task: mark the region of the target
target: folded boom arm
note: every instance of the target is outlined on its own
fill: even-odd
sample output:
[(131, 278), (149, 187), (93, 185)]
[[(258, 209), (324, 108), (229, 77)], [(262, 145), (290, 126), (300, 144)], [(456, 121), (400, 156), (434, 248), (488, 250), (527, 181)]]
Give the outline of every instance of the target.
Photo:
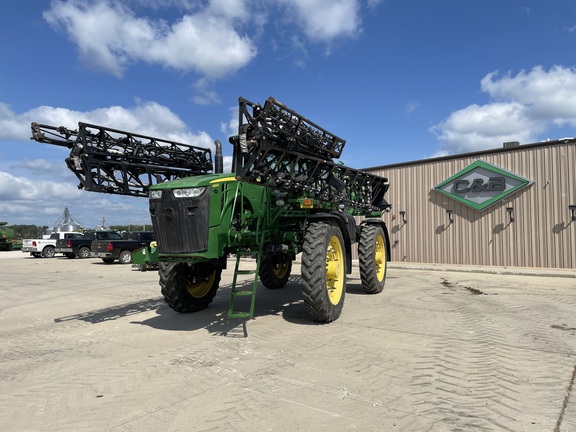
[(39, 142), (67, 147), (71, 150), (70, 155), (66, 160), (67, 165), (74, 173), (80, 181), (79, 187), (89, 191), (136, 196), (148, 196), (148, 186), (169, 180), (213, 172), (211, 150), (175, 142), (80, 122), (77, 130), (35, 123), (31, 123), (32, 139)]
[(389, 187), (388, 179), (378, 176), (334, 162), (332, 158), (339, 158), (345, 144), (344, 140), (329, 132), (272, 98), (268, 98), (264, 106), (239, 98), (239, 135), (230, 139), (239, 147), (235, 159), (236, 176), (238, 180), (259, 184), (287, 193), (292, 197), (308, 197), (361, 214), (380, 211), (390, 207), (384, 197)]

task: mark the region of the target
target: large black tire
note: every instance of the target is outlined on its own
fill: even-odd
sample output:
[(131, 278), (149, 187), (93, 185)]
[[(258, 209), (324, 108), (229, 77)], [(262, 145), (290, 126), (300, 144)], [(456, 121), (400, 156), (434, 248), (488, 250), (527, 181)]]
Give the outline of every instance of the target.
[(115, 259), (113, 258), (101, 258), (104, 263), (106, 264), (110, 264), (114, 263)]
[(42, 257), (45, 258), (54, 258), (55, 254), (55, 250), (54, 247), (50, 246), (46, 246), (42, 251)]
[(345, 297), (346, 283), (346, 265), (345, 246), (342, 234), (339, 228), (335, 225), (319, 222), (314, 222), (309, 225), (304, 238), (302, 261), (302, 275), (304, 303), (309, 316), (315, 321), (325, 323), (338, 319), (341, 314)]
[(173, 264), (159, 262), (159, 271), (161, 292), (170, 308), (181, 313), (187, 313), (199, 311), (205, 309), (213, 301), (220, 282), (222, 269), (218, 266), (212, 265), (208, 263), (194, 264), (181, 263)]
[(132, 255), (130, 251), (129, 251), (126, 250), (121, 252), (118, 259), (121, 264), (131, 264), (132, 262)]
[(371, 294), (376, 294), (382, 292), (385, 282), (387, 270), (386, 238), (382, 227), (378, 225), (363, 225), (358, 248), (360, 276), (364, 291)]
[(78, 251), (78, 257), (81, 259), (89, 258), (91, 254), (90, 248), (86, 247), (81, 247)]
[(292, 265), (292, 260), (290, 256), (285, 254), (274, 254), (263, 256), (260, 265), (259, 274), (260, 280), (265, 287), (271, 289), (276, 289), (284, 287), (288, 281), (291, 273)]

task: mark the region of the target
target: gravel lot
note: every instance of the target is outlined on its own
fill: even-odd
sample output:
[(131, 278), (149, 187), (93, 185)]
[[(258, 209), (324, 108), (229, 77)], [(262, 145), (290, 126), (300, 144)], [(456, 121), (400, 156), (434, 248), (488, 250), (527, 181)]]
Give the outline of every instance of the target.
[(361, 289), (357, 267), (349, 278), (343, 316), (333, 324), (319, 325), (307, 319), (299, 290), (299, 266), (295, 266), (289, 285), (281, 290), (258, 289), (255, 318), (248, 321), (227, 319), (232, 265), (224, 272), (220, 291), (209, 309), (192, 315), (177, 314), (167, 307), (160, 295), (157, 272), (139, 272), (126, 265), (107, 265), (96, 259), (34, 259), (18, 251), (0, 253), (3, 275), (0, 285), (0, 415), (3, 431), (466, 431), (576, 431), (576, 271), (502, 269), (390, 264), (386, 288), (380, 295), (365, 295)]

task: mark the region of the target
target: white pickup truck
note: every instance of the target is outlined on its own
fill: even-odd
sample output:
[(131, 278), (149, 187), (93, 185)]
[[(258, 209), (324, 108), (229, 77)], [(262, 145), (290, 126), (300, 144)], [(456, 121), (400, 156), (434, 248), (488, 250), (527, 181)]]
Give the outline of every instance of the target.
[(83, 234), (76, 232), (53, 232), (48, 238), (38, 239), (24, 239), (21, 249), (23, 253), (27, 253), (36, 258), (42, 257), (51, 258), (55, 256), (56, 239), (65, 239), (81, 237)]

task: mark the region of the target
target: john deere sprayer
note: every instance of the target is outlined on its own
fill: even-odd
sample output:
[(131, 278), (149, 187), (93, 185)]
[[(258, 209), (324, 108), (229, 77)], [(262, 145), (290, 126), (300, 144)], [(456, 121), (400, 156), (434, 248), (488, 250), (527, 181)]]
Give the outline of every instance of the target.
[[(77, 130), (32, 123), (32, 140), (69, 147), (71, 151), (66, 163), (79, 179), (81, 188), (97, 192), (148, 197), (150, 215), (158, 244), (145, 251), (158, 261), (161, 291), (168, 305), (177, 312), (195, 312), (205, 308), (213, 301), (229, 257), (236, 257), (228, 315), (235, 318), (253, 317), (258, 278), (265, 288), (278, 289), (287, 284), (296, 255), (301, 254), (301, 285), (306, 310), (312, 319), (319, 322), (331, 322), (340, 316), (345, 298), (346, 276), (352, 272), (352, 248), (358, 246), (359, 270), (363, 288), (367, 293), (376, 294), (383, 290), (390, 253), (388, 231), (380, 216), (389, 206), (384, 197), (389, 187), (387, 179), (336, 163), (346, 142), (271, 97), (262, 105), (239, 98), (239, 133), (229, 139), (234, 148), (232, 173), (223, 173), (221, 143), (217, 141), (213, 164), (211, 150), (81, 122)], [(237, 277), (242, 274), (253, 274), (253, 283), (241, 283)], [(364, 216), (362, 222), (357, 224), (355, 216)]]

